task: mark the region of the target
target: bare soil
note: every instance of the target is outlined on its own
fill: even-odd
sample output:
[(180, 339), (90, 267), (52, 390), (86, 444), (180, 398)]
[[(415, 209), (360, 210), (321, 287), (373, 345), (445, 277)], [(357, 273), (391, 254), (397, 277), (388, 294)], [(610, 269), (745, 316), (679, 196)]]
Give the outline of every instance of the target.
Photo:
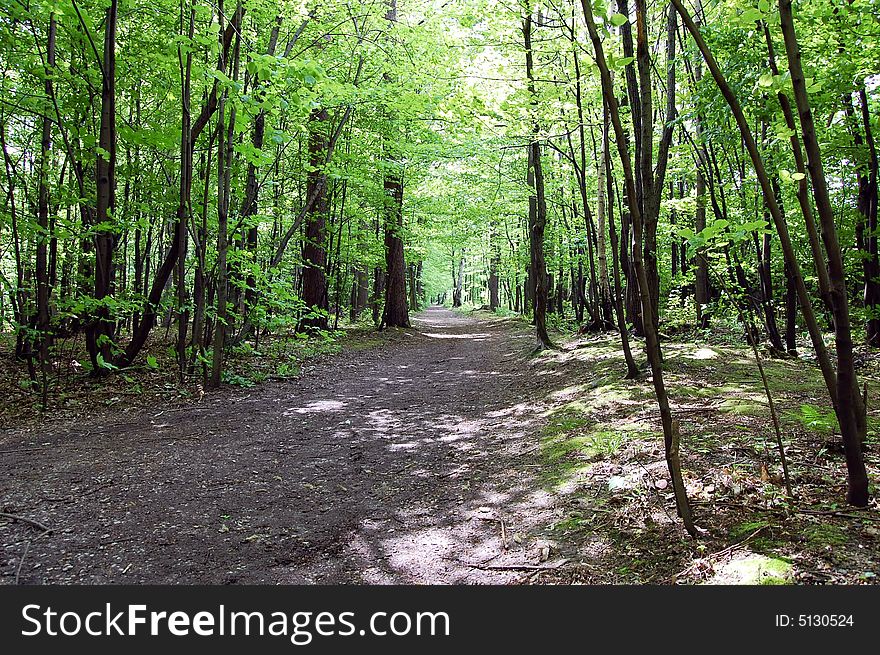
[(551, 509), (552, 499), (536, 479), (535, 413), (531, 405), (541, 381), (523, 363), (534, 341), (507, 323), (479, 321), (434, 307), (414, 321), (417, 328), (380, 347), (338, 355), (296, 381), (208, 395), (197, 406), (139, 413), (113, 423), (111, 419), (13, 430), (1, 436), (0, 511), (36, 520), (54, 531), (42, 537), (40, 528), (13, 520), (0, 525), (2, 581), (13, 582), (25, 546), (30, 542), (19, 576), (21, 583), (479, 583), (512, 581), (533, 569), (488, 569), (492, 566), (549, 566), (557, 557), (529, 533)]
[[(145, 389), (143, 396), (120, 395), (118, 379), (90, 382), (80, 390), (64, 387), (69, 409), (38, 421), (0, 407), (16, 421), (0, 434), (0, 533), (0, 584), (202, 583), (509, 584), (526, 583), (876, 583), (880, 574), (880, 515), (876, 499), (866, 511), (842, 507), (845, 475), (838, 439), (823, 417), (821, 378), (810, 360), (765, 360), (780, 413), (796, 499), (785, 499), (763, 390), (748, 349), (714, 343), (665, 343), (666, 378), (681, 431), (686, 482), (702, 535), (691, 540), (676, 518), (650, 379), (626, 380), (617, 335), (556, 336), (562, 348), (535, 355), (533, 329), (522, 322), (479, 312), (468, 315), (434, 307), (415, 317), (413, 330), (387, 331), (304, 363), (297, 378), (207, 394), (151, 396), (159, 371), (146, 371), (124, 383)], [(873, 392), (870, 396), (869, 476), (880, 477), (877, 436), (880, 423)], [(867, 358), (861, 373), (874, 389), (880, 382), (873, 358)]]

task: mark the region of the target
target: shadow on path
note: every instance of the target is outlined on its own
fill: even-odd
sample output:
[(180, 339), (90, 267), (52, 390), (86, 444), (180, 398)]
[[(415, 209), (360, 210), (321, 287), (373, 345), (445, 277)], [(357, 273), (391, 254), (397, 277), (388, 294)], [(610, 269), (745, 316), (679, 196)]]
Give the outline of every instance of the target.
[[(22, 573), (22, 583), (481, 583), (516, 581), (549, 556), (535, 529), (554, 521), (554, 497), (539, 480), (537, 433), (544, 419), (536, 402), (546, 394), (547, 381), (525, 360), (534, 338), (509, 321), (468, 317), (433, 307), (419, 315), (401, 343), (334, 358), (297, 382), (264, 386), (250, 393), (222, 394), (207, 398), (200, 407), (162, 412), (107, 426), (72, 426), (36, 436), (26, 433), (6, 435), (0, 478), (0, 507), (6, 512), (30, 516), (55, 529), (54, 535), (32, 543)], [(28, 528), (7, 523), (1, 527), (4, 581), (11, 582)], [(555, 553), (541, 566), (553, 565)]]

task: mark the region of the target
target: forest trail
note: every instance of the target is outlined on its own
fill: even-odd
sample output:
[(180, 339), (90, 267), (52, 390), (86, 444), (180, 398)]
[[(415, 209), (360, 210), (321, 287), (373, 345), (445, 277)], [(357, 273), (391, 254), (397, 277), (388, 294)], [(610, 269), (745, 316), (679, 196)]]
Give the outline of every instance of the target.
[(2, 440), (4, 466), (0, 470), (0, 511), (35, 518), (55, 532), (37, 540), (40, 531), (19, 523), (6, 523), (0, 533), (4, 545), (3, 582), (10, 583), (26, 540), (32, 540), (21, 574), (23, 583), (511, 583), (533, 572), (530, 566), (553, 566), (558, 554), (545, 552), (535, 530), (552, 513), (553, 497), (537, 481), (539, 413), (533, 404), (543, 381), (524, 361), (534, 342), (530, 332), (510, 321), (478, 319), (433, 307), (415, 317), (414, 328), (392, 344), (333, 357), (294, 382), (206, 396), (198, 406), (147, 413), (123, 423), (7, 434)]

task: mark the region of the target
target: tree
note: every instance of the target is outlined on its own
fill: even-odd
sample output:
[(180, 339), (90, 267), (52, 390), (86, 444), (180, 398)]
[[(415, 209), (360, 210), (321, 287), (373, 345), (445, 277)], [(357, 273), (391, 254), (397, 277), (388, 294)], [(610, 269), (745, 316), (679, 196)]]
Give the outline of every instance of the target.
[(673, 420), (663, 377), (662, 358), (653, 312), (654, 305), (651, 296), (648, 277), (642, 256), (643, 220), (639, 204), (634, 172), (616, 98), (613, 91), (613, 84), (602, 44), (593, 16), (592, 9), (585, 0), (582, 4), (585, 18), (601, 76), (604, 101), (607, 107), (623, 169), (626, 192), (626, 199), (633, 222), (635, 245), (633, 252), (633, 261), (639, 285), (647, 354), (651, 367), (655, 392), (661, 415), (667, 463), (672, 480), (678, 511), (688, 532), (695, 537), (696, 532), (682, 476), (680, 463), (678, 423)]
[[(528, 163), (527, 184), (533, 191), (528, 200), (528, 228), (530, 251), (529, 282), (532, 288), (534, 319), (539, 349), (555, 347), (548, 334), (546, 320), (548, 300), (548, 290), (544, 243), (547, 211), (542, 163), (541, 159), (540, 126), (536, 120), (528, 150)], [(533, 108), (537, 104), (536, 91), (534, 79), (534, 58), (532, 48), (532, 32), (533, 18), (530, 7), (527, 3), (522, 30), (524, 43), (529, 96), (533, 97), (532, 104)]]

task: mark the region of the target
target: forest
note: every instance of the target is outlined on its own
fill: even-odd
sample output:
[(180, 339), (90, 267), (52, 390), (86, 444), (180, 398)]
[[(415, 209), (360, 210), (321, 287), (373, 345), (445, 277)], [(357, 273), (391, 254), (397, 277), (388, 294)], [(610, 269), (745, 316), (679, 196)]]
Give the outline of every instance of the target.
[(877, 143), (880, 120), (880, 2), (874, 0), (162, 0), (0, 0), (0, 544), (0, 582), (5, 584), (147, 582), (386, 583), (871, 584), (879, 575), (880, 271)]

